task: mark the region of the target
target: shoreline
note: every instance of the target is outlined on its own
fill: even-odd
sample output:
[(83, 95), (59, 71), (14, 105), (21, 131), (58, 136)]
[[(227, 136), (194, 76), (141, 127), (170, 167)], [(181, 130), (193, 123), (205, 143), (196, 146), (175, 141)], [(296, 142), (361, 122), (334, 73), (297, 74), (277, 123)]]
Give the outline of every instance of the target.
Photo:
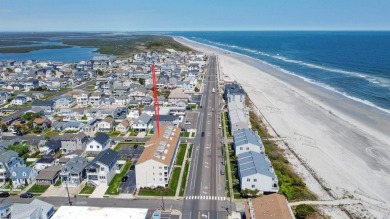
[(319, 177), (339, 198), (346, 195), (363, 196), (363, 198), (379, 200), (388, 208), (390, 201), (390, 146), (385, 142), (390, 142), (390, 115), (384, 112), (362, 103), (357, 102), (342, 95), (305, 81), (301, 78), (281, 72), (259, 60), (201, 44), (181, 38), (173, 37), (179, 42), (203, 52), (217, 54), (223, 73), (242, 85), (255, 106), (261, 111), (272, 126), (286, 141), (294, 152), (298, 154)]

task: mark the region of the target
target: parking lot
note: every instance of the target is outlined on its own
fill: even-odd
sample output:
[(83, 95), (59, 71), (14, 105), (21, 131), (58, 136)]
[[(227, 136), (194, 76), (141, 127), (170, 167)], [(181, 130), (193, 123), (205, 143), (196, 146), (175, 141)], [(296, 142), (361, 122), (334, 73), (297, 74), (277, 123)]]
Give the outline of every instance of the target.
[[(138, 159), (142, 153), (144, 149), (143, 145), (129, 143), (125, 143), (118, 151), (119, 155), (122, 158), (131, 159), (132, 161), (132, 168), (134, 164), (135, 165)], [(127, 182), (122, 182), (119, 187), (121, 191), (121, 193), (132, 194), (133, 194), (136, 188), (136, 179), (135, 170), (131, 168), (130, 169), (126, 174), (124, 175), (128, 177), (126, 181)]]

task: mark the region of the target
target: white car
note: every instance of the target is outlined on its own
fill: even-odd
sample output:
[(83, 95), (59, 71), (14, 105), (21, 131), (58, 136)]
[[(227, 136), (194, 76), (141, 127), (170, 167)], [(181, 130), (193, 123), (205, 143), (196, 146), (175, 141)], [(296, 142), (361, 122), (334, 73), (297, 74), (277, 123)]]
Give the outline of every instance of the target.
[(191, 121), (185, 121), (185, 125), (191, 125)]

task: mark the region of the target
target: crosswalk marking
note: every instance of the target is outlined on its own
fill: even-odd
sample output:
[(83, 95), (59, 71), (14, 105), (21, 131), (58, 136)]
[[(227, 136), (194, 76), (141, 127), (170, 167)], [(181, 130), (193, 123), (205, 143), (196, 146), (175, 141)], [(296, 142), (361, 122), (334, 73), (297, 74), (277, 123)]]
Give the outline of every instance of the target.
[(222, 201), (226, 200), (226, 197), (216, 196), (187, 196), (183, 198), (186, 200), (211, 200)]

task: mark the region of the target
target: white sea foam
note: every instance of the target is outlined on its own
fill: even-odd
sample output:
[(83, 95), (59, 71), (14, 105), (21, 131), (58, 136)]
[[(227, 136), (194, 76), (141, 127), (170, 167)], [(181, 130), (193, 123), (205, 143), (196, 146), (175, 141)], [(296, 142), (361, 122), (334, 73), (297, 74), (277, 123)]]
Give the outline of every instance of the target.
[[(324, 66), (322, 66), (302, 61), (290, 59), (286, 57), (279, 55), (280, 54), (274, 55), (268, 54), (261, 51), (255, 50), (234, 45), (226, 44), (208, 40), (207, 39), (199, 38), (193, 38), (195, 39), (199, 39), (218, 46), (222, 46), (226, 47), (233, 48), (259, 55), (265, 56), (280, 60), (285, 62), (290, 63), (301, 65), (309, 68), (322, 70), (335, 73), (361, 78), (368, 81), (369, 82), (374, 84), (377, 86), (386, 87), (390, 87), (390, 79), (374, 76), (359, 72), (349, 71), (341, 69)], [(219, 47), (218, 47), (216, 48), (223, 49)], [(227, 50), (227, 51), (232, 52), (232, 51)]]
[[(198, 42), (193, 40), (191, 40), (185, 37), (181, 37), (184, 39), (191, 42), (202, 45), (220, 50), (226, 52), (232, 53), (252, 59), (259, 61), (279, 71), (299, 78), (307, 82), (326, 89), (333, 92), (337, 93), (345, 97), (364, 104), (390, 114), (390, 110), (382, 107), (378, 106), (370, 101), (362, 99), (352, 96), (329, 85), (310, 79), (287, 70), (279, 66), (272, 64), (260, 59), (252, 57), (248, 55), (247, 55), (221, 48), (217, 46), (207, 44)], [(366, 78), (367, 76), (368, 75), (364, 75), (361, 77)]]

